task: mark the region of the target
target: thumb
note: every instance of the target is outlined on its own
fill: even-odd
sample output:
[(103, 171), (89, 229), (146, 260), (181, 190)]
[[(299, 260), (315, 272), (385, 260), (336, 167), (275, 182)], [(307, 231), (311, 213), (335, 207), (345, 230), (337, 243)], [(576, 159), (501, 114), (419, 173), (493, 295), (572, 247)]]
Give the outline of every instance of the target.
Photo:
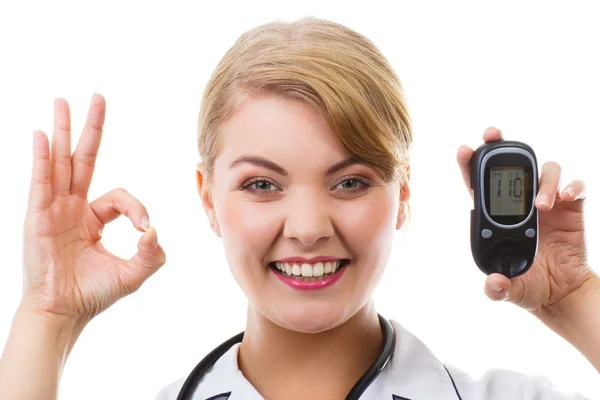
[(492, 300), (496, 301), (509, 300), (514, 297), (512, 294), (513, 285), (510, 279), (503, 275), (498, 273), (494, 273), (487, 276), (484, 289), (486, 295)]
[(155, 227), (149, 227), (139, 240), (138, 245), (138, 252), (126, 262), (127, 270), (128, 270), (131, 287), (135, 291), (153, 274), (166, 263), (166, 255), (163, 249), (158, 243), (157, 233)]

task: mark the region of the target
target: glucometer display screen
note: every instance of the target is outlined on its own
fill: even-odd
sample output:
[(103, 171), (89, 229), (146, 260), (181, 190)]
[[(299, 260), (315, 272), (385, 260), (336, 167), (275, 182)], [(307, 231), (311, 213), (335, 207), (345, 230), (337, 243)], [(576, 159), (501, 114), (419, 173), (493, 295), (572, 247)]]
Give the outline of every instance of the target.
[(526, 169), (523, 167), (490, 167), (489, 185), (490, 215), (499, 216), (524, 216), (528, 210), (528, 205), (527, 192), (524, 187), (528, 181), (526, 174)]

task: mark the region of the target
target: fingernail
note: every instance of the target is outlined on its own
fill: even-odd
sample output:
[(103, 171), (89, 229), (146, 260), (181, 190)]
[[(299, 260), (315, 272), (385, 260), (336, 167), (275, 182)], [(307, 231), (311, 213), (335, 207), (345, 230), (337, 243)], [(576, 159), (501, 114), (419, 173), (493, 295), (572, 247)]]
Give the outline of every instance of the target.
[(572, 188), (568, 188), (563, 191), (563, 196), (567, 196), (565, 195), (572, 196), (574, 193), (574, 189)]
[(158, 246), (158, 241), (156, 229), (154, 229), (154, 234), (151, 243), (152, 246), (155, 250)]
[(490, 282), (490, 286), (493, 291), (497, 292), (501, 292), (503, 289), (502, 287), (493, 282)]
[(149, 221), (148, 217), (144, 216), (143, 216), (141, 220), (141, 225), (143, 230), (146, 231), (148, 229), (149, 225)]
[(538, 203), (544, 206), (549, 206), (549, 197), (546, 193), (541, 193), (538, 197)]

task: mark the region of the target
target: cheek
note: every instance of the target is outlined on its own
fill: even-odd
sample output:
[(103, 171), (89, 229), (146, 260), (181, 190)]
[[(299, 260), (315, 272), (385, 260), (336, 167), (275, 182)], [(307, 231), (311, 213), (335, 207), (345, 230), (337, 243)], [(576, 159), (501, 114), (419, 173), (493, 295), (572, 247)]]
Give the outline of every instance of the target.
[(278, 222), (272, 212), (268, 212), (266, 207), (268, 203), (251, 202), (231, 196), (224, 196), (230, 198), (224, 198), (220, 200), (216, 209), (216, 214), (222, 234), (222, 239), (230, 254), (236, 254), (242, 257), (249, 257), (255, 259), (262, 256), (267, 252), (278, 233)]
[(341, 235), (348, 241), (349, 247), (355, 251), (360, 258), (366, 257), (370, 259), (373, 257), (384, 256), (391, 244), (395, 230), (399, 200), (392, 194), (385, 191), (377, 196), (373, 196), (354, 202), (344, 203), (339, 209), (338, 219)]

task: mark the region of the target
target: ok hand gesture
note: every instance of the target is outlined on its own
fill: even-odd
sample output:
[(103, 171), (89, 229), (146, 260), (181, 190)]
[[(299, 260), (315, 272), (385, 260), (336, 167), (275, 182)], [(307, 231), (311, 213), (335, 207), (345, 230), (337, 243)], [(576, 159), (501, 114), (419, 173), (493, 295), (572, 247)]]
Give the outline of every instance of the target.
[[(70, 112), (67, 102), (61, 99), (54, 100), (54, 130), (51, 147), (45, 132), (34, 131), (33, 150), (33, 170), (27, 210), (24, 226), (24, 243), (23, 247), (24, 275), (23, 300), (35, 311), (47, 316), (87, 322), (123, 297), (136, 291), (144, 281), (166, 263), (165, 253), (157, 241), (157, 233), (153, 227), (148, 227), (148, 213), (143, 204), (122, 188), (115, 189), (89, 203), (87, 197), (101, 140), (105, 111), (105, 99), (96, 93), (92, 99), (86, 122), (75, 151), (71, 154)], [(122, 215), (126, 215), (140, 232), (145, 232), (138, 244), (138, 252), (128, 260), (117, 257), (104, 248), (101, 242), (101, 232), (105, 225)]]

